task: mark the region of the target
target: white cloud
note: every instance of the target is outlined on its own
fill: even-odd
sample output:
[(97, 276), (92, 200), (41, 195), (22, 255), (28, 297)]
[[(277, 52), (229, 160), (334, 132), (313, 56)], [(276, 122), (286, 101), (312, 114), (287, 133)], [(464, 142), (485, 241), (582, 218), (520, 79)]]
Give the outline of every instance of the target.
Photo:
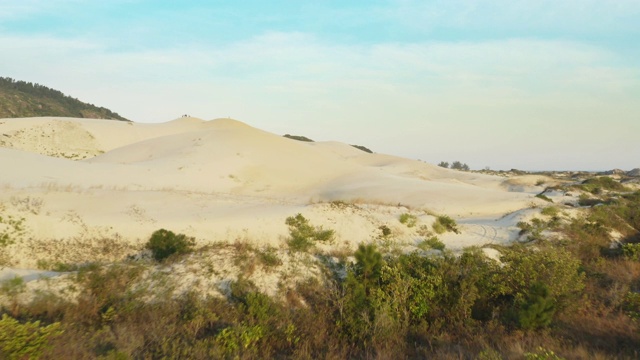
[(13, 20), (25, 18), (38, 14), (46, 14), (52, 11), (58, 11), (65, 8), (76, 8), (80, 5), (87, 2), (87, 0), (0, 0), (0, 19), (9, 19)]
[[(313, 138), (359, 143), (377, 150), (430, 161), (462, 160), (476, 167), (538, 167), (551, 161), (562, 167), (604, 166), (613, 157), (623, 158), (626, 168), (635, 160), (628, 152), (640, 153), (640, 146), (633, 137), (640, 132), (640, 104), (632, 96), (640, 92), (639, 68), (622, 66), (616, 53), (596, 47), (573, 42), (520, 39), (474, 43), (453, 43), (435, 42), (350, 46), (325, 43), (312, 35), (300, 33), (268, 33), (248, 40), (223, 47), (185, 46), (173, 49), (113, 52), (84, 40), (57, 40), (49, 38), (0, 37), (0, 47), (13, 56), (0, 58), (0, 67), (8, 72), (4, 76), (42, 83), (89, 102), (108, 107), (135, 120), (164, 121), (185, 113), (208, 118), (231, 116), (276, 133), (302, 133)], [(579, 157), (575, 154), (594, 151), (594, 157)]]
[(637, 19), (640, 14), (640, 2), (633, 0), (602, 1), (598, 0), (532, 0), (440, 0), (432, 1), (410, 0), (395, 0), (392, 6), (379, 7), (377, 12), (379, 17), (405, 24), (416, 29), (431, 31), (438, 29), (459, 29), (493, 31), (502, 33), (538, 30), (543, 34), (556, 30), (580, 34), (605, 32), (638, 32)]

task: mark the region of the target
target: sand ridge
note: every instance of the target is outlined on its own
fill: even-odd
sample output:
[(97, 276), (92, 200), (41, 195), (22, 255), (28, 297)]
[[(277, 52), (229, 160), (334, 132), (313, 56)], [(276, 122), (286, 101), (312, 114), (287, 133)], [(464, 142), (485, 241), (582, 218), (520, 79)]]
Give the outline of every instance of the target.
[[(425, 226), (434, 221), (433, 214), (447, 214), (460, 219), (498, 217), (541, 201), (528, 192), (508, 191), (501, 177), (456, 171), (421, 162), (383, 154), (369, 154), (346, 144), (335, 142), (310, 143), (297, 141), (254, 128), (237, 120), (219, 119), (209, 121), (193, 118), (181, 118), (164, 123), (144, 124), (88, 119), (53, 118), (31, 118), (27, 119), (0, 119), (0, 138), (5, 141), (0, 149), (0, 169), (11, 169), (0, 174), (0, 210), (24, 220), (29, 233), (9, 249), (15, 256), (14, 264), (24, 266), (34, 262), (29, 256), (29, 242), (73, 240), (77, 242), (115, 238), (136, 247), (158, 228), (167, 228), (196, 237), (199, 242), (228, 241), (245, 238), (258, 243), (282, 244), (287, 232), (285, 217), (301, 212), (316, 224), (335, 229), (338, 242), (353, 247), (377, 237), (383, 224), (395, 229), (395, 241), (410, 243), (420, 240), (416, 230), (399, 225), (397, 218), (402, 212), (414, 212)], [(507, 223), (497, 241), (511, 241), (516, 228)], [(468, 231), (465, 242), (486, 238), (481, 227), (475, 226), (478, 231)], [(335, 207), (332, 201), (354, 204), (352, 208)], [(446, 239), (452, 245), (463, 238), (449, 235)], [(45, 141), (46, 133), (57, 136)]]

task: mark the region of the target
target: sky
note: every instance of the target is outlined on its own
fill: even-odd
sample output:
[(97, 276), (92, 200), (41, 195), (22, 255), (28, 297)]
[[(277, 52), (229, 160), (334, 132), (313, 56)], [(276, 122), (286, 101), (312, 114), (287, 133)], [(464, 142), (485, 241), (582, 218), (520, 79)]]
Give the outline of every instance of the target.
[(0, 76), (42, 84), (81, 100), (110, 109), (134, 121), (148, 123), (165, 122), (187, 114), (207, 120), (230, 117), (275, 134), (303, 135), (318, 141), (337, 141), (367, 146), (375, 151), (434, 163), (460, 161), (474, 169), (571, 170), (633, 169), (640, 165), (640, 0), (387, 0), (312, 0), (167, 1), (163, 0), (0, 0)]

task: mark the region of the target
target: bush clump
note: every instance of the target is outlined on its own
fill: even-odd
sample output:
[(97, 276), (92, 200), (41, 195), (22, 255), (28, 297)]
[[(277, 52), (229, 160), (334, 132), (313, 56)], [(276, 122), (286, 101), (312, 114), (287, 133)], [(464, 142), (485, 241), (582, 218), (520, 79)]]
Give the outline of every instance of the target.
[(582, 189), (586, 191), (596, 195), (601, 194), (603, 190), (618, 191), (629, 191), (626, 187), (619, 182), (608, 176), (601, 177), (597, 177), (585, 180), (580, 186)]
[(153, 258), (157, 261), (163, 261), (173, 255), (185, 254), (193, 251), (195, 244), (195, 239), (192, 237), (188, 237), (183, 234), (176, 234), (171, 231), (163, 229), (161, 229), (154, 232), (145, 247), (153, 253)]
[(628, 243), (622, 245), (623, 256), (628, 259), (634, 261), (640, 261), (640, 243)]
[(285, 134), (284, 137), (287, 138), (294, 140), (305, 142), (313, 142), (315, 141), (305, 136), (295, 135)]
[(48, 325), (42, 326), (39, 321), (22, 323), (4, 313), (0, 321), (0, 358), (7, 359), (34, 359), (39, 358), (48, 347), (50, 340), (62, 334), (61, 324), (58, 322)]
[(429, 250), (433, 249), (443, 251), (445, 248), (445, 244), (435, 236), (431, 236), (433, 237), (427, 238), (425, 239), (418, 244), (418, 248), (422, 249), (423, 250)]
[(549, 206), (542, 209), (541, 214), (547, 216), (556, 216), (560, 213), (560, 209), (557, 207), (553, 206)]
[(450, 231), (459, 234), (459, 229), (457, 228), (457, 224), (454, 219), (446, 215), (442, 215), (437, 217), (433, 225), (433, 228), (436, 233), (441, 234), (445, 232)]
[(302, 214), (298, 213), (296, 216), (288, 217), (285, 222), (289, 227), (289, 231), (290, 237), (287, 242), (289, 248), (293, 251), (307, 251), (314, 246), (316, 241), (327, 242), (333, 241), (334, 234), (334, 230), (325, 230), (321, 227), (312, 226), (309, 222)]
[(404, 213), (400, 215), (399, 220), (400, 222), (410, 228), (415, 226), (417, 222), (417, 218), (414, 214)]
[(383, 238), (384, 237), (386, 237), (390, 235), (391, 233), (391, 229), (386, 225), (382, 225), (377, 229), (381, 230)]
[(366, 147), (361, 145), (351, 145), (351, 146), (367, 153), (373, 153), (373, 151)]
[(553, 200), (547, 196), (542, 193), (535, 195), (535, 197), (543, 200), (549, 202), (553, 203)]

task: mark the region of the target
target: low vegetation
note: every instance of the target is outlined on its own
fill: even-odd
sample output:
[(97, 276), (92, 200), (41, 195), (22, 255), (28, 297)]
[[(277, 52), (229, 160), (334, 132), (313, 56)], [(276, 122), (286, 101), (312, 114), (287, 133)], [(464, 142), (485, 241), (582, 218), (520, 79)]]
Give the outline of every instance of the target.
[(576, 185), (576, 187), (583, 190), (593, 194), (598, 195), (605, 191), (630, 191), (626, 187), (619, 182), (608, 176), (602, 176), (598, 177), (594, 177), (583, 181), (580, 185)]
[(40, 321), (29, 322), (29, 321), (22, 323), (4, 313), (0, 321), (0, 354), (6, 359), (36, 359), (41, 357), (44, 351), (49, 348), (49, 344), (54, 338), (58, 337), (63, 333), (60, 322), (56, 322), (45, 326), (41, 326)]
[(415, 215), (408, 213), (404, 213), (400, 215), (399, 220), (400, 222), (410, 228), (414, 227), (417, 223), (417, 218)]
[(469, 171), (470, 167), (465, 163), (461, 163), (460, 161), (455, 161), (450, 164), (447, 162), (443, 161), (439, 163), (438, 162), (438, 166), (451, 169), (463, 171)]
[(170, 257), (185, 254), (193, 251), (195, 244), (195, 239), (194, 239), (183, 234), (176, 234), (171, 231), (163, 229), (161, 229), (154, 232), (151, 236), (146, 246), (146, 248), (152, 252), (153, 258), (157, 261), (163, 261)]
[(427, 238), (418, 243), (417, 247), (423, 250), (438, 250), (443, 251), (445, 248), (445, 244), (441, 241), (436, 236), (432, 236), (432, 237)]
[(367, 153), (373, 153), (373, 151), (366, 147), (361, 145), (350, 145), (353, 146), (355, 148)]
[(304, 136), (296, 135), (285, 134), (283, 137), (288, 138), (294, 140), (305, 142), (313, 142), (315, 141), (311, 139)]
[(542, 193), (535, 195), (535, 197), (551, 203), (554, 201), (546, 195)]
[[(388, 253), (374, 244), (363, 244), (348, 254), (352, 261), (336, 260), (318, 249), (307, 257), (322, 269), (321, 275), (282, 288), (274, 298), (262, 293), (254, 283), (242, 277), (232, 281), (225, 299), (191, 292), (147, 300), (153, 289), (141, 285), (149, 267), (143, 262), (130, 260), (112, 264), (85, 266), (71, 276), (78, 293), (75, 302), (42, 292), (29, 301), (13, 308), (8, 301), (0, 311), (0, 358), (39, 358), (46, 359), (79, 358), (125, 359), (164, 358), (210, 359), (303, 358), (570, 359), (634, 359), (639, 357), (640, 329), (640, 191), (613, 193), (609, 190), (599, 195), (601, 205), (585, 209), (584, 215), (559, 219), (562, 204), (542, 208), (542, 217), (518, 224), (529, 241), (506, 247), (492, 246), (499, 253), (497, 261), (486, 256), (483, 249), (472, 247), (454, 255), (433, 234), (417, 244), (418, 252)], [(331, 241), (334, 232), (313, 225), (303, 215), (299, 214), (285, 219), (290, 231), (286, 246), (295, 253), (313, 248), (317, 242)], [(278, 251), (272, 247), (254, 251), (257, 260), (266, 267), (278, 267)], [(2, 286), (2, 297), (18, 296), (25, 288), (19, 281)], [(434, 223), (446, 231), (457, 229), (454, 219), (441, 215)], [(160, 229), (161, 239), (181, 237)]]
[(330, 242), (334, 236), (334, 230), (326, 230), (321, 227), (312, 226), (309, 221), (302, 214), (298, 214), (287, 218), (285, 223), (289, 226), (289, 233), (290, 237), (287, 241), (290, 250), (296, 252), (306, 252), (315, 246), (316, 242)]
[(449, 231), (450, 232), (459, 233), (459, 229), (457, 228), (457, 224), (454, 219), (446, 215), (440, 215), (442, 216), (437, 216), (435, 221), (432, 226), (434, 231), (438, 234), (442, 234)]

